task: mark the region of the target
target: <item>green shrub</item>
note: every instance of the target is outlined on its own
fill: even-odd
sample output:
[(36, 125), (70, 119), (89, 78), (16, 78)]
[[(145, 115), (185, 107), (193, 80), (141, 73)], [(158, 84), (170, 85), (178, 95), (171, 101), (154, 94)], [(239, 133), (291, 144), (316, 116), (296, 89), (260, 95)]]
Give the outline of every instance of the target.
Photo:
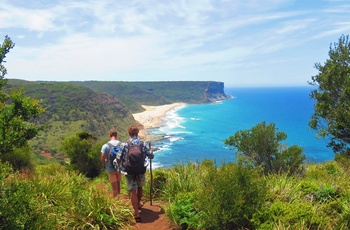
[(280, 142), (286, 139), (287, 135), (283, 132), (279, 132), (274, 123), (267, 125), (265, 121), (264, 121), (248, 130), (240, 130), (225, 140), (223, 142), (238, 154), (239, 158), (236, 159), (242, 160), (252, 165), (261, 167), (265, 173), (283, 173), (294, 174), (302, 172), (303, 168), (302, 163), (306, 158), (301, 147), (294, 145), (288, 148), (285, 144), (280, 144)]
[(202, 178), (203, 182), (202, 186), (198, 190), (195, 202), (195, 208), (200, 211), (200, 226), (206, 229), (230, 229), (251, 228), (252, 224), (250, 220), (254, 214), (261, 209), (265, 201), (266, 189), (264, 180), (260, 177), (259, 172), (255, 169), (250, 169), (231, 163), (223, 164), (220, 168), (210, 167), (207, 168), (206, 175)]
[(162, 191), (164, 191), (167, 181), (168, 174), (165, 170), (161, 169), (158, 169), (153, 171), (153, 183), (152, 187), (153, 192), (152, 196), (155, 198), (157, 198), (161, 196)]
[(332, 229), (328, 227), (331, 227), (334, 222), (332, 222), (332, 218), (328, 216), (320, 210), (317, 210), (313, 204), (308, 202), (301, 202), (297, 201), (291, 203), (276, 200), (268, 206), (265, 207), (263, 211), (255, 214), (253, 220), (256, 229), (279, 229), (278, 226), (283, 226), (283, 229)]
[(16, 148), (11, 152), (5, 153), (7, 154), (3, 154), (2, 158), (3, 162), (9, 162), (15, 170), (23, 170), (23, 169), (32, 171), (34, 167), (32, 155), (33, 155), (32, 150), (29, 145), (26, 144), (26, 145), (20, 148)]
[[(14, 172), (9, 164), (4, 164), (0, 163), (0, 169), (1, 167), (0, 176), (0, 201), (0, 229), (37, 229), (40, 227), (40, 223), (44, 222), (46, 218), (46, 213), (37, 212), (37, 208), (41, 205), (39, 201), (33, 198), (35, 188), (32, 183), (31, 183), (24, 178), (20, 178), (20, 174), (18, 172)], [(51, 228), (54, 226), (51, 225), (47, 228)]]
[(1, 177), (5, 180), (1, 180), (0, 195), (1, 200), (0, 205), (0, 229), (114, 229), (125, 228), (132, 216), (132, 212), (128, 206), (122, 204), (122, 201), (110, 198), (106, 192), (91, 186), (87, 178), (81, 174), (67, 170), (64, 167), (57, 164), (37, 167), (36, 174), (24, 178), (17, 173), (13, 173), (5, 166), (1, 164)]
[(199, 223), (199, 219), (200, 217), (198, 212), (194, 207), (195, 195), (192, 191), (192, 193), (178, 193), (175, 199), (169, 206), (166, 211), (167, 217), (181, 227), (181, 229), (195, 229), (198, 227)]
[(103, 170), (103, 168), (100, 159), (101, 151), (100, 153), (102, 144), (96, 142), (97, 138), (88, 133), (84, 132), (82, 133), (77, 133), (75, 136), (64, 139), (61, 143), (61, 148), (67, 155), (70, 159), (70, 166), (73, 170), (77, 170), (88, 177), (91, 178), (97, 177)]
[(338, 197), (340, 196), (340, 190), (336, 188), (333, 186), (328, 186), (324, 187), (321, 187), (316, 191), (314, 195), (317, 202), (318, 201), (323, 202), (327, 202), (333, 200)]

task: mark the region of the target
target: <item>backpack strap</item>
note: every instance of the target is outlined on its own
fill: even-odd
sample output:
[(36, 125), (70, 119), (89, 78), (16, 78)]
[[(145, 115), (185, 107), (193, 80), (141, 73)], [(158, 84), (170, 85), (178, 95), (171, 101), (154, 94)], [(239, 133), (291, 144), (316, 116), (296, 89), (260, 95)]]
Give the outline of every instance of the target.
[(109, 146), (109, 149), (107, 155), (107, 159), (109, 163), (110, 161), (110, 151), (112, 150), (113, 146), (110, 142), (105, 143)]
[(108, 162), (112, 163), (110, 158), (110, 154), (113, 148), (116, 147), (120, 147), (121, 143), (119, 140), (117, 145), (113, 145), (113, 144), (109, 142), (105, 143), (109, 146), (109, 150), (107, 154), (107, 158)]

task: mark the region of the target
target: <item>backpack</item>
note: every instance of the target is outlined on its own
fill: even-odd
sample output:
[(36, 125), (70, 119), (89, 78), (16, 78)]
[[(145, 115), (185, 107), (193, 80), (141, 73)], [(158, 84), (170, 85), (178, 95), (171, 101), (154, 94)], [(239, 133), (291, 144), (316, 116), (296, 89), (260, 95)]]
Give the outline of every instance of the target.
[(107, 158), (109, 162), (109, 166), (116, 168), (117, 168), (116, 157), (118, 152), (121, 152), (122, 150), (120, 144), (121, 146), (121, 142), (117, 142), (119, 143), (115, 146), (108, 142), (109, 143), (107, 143), (110, 148), (109, 153), (107, 157)]
[(126, 162), (125, 160), (124, 165), (126, 171), (128, 175), (137, 175), (144, 174), (146, 171), (146, 167), (144, 166), (145, 160), (145, 155), (142, 151), (143, 143), (143, 141), (141, 141), (137, 144), (132, 144), (129, 140), (128, 143), (128, 150), (126, 158)]

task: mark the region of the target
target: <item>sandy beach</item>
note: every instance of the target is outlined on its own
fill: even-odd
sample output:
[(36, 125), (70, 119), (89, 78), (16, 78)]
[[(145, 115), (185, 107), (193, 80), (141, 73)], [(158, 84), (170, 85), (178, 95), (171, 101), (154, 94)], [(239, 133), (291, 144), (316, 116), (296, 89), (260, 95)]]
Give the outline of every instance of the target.
[(145, 111), (138, 113), (133, 114), (134, 119), (140, 123), (142, 126), (143, 124), (143, 128), (144, 129), (140, 130), (139, 136), (142, 138), (147, 139), (146, 136), (145, 131), (146, 129), (159, 127), (163, 122), (163, 118), (165, 117), (167, 112), (179, 106), (182, 106), (186, 104), (184, 103), (172, 103), (174, 104), (170, 104), (158, 106), (150, 106), (142, 105), (142, 106), (145, 110)]

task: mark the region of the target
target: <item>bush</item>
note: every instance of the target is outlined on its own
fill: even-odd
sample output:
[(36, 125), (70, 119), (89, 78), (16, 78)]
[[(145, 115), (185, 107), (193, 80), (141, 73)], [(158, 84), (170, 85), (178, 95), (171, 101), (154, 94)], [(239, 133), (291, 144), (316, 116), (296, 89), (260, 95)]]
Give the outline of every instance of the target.
[(101, 149), (102, 144), (96, 143), (96, 137), (95, 137), (88, 133), (82, 132), (84, 133), (78, 133), (74, 136), (69, 138), (64, 139), (61, 143), (61, 146), (63, 150), (67, 155), (70, 159), (70, 165), (73, 170), (77, 170), (88, 177), (91, 178), (97, 177), (104, 170), (100, 161)]
[(255, 214), (253, 220), (254, 224), (257, 229), (280, 229), (276, 226), (277, 222), (279, 226), (283, 226), (283, 229), (332, 229), (335, 223), (333, 219), (321, 210), (316, 210), (312, 203), (306, 202), (294, 201), (296, 202), (284, 202), (276, 200), (268, 206), (266, 206), (262, 212)]
[(315, 197), (316, 201), (324, 202), (328, 202), (335, 199), (336, 198), (340, 196), (340, 191), (333, 186), (328, 186), (324, 187), (320, 187), (315, 193)]
[(17, 173), (13, 173), (8, 169), (6, 165), (0, 165), (2, 169), (0, 177), (5, 179), (0, 181), (0, 196), (1, 200), (0, 205), (0, 229), (114, 229), (125, 228), (132, 216), (131, 209), (119, 200), (111, 199), (106, 192), (98, 189), (94, 186), (89, 186), (89, 181), (83, 175), (70, 171), (59, 165), (53, 165), (41, 166), (37, 168), (37, 173), (28, 178), (23, 178)]
[(265, 121), (247, 130), (241, 130), (236, 132), (235, 134), (224, 141), (225, 145), (231, 146), (232, 150), (235, 150), (239, 156), (237, 158), (242, 160), (254, 166), (258, 166), (263, 168), (265, 173), (285, 173), (294, 174), (302, 171), (302, 162), (306, 159), (304, 154), (302, 152), (302, 148), (296, 145), (287, 148), (286, 146), (280, 144), (279, 142), (285, 140), (288, 136), (283, 132), (279, 132), (274, 123), (267, 125)]
[(153, 192), (152, 196), (155, 198), (160, 197), (166, 186), (168, 174), (165, 170), (161, 169), (158, 169), (153, 171), (153, 182), (152, 189), (153, 187)]
[(182, 229), (196, 229), (199, 225), (199, 220), (200, 216), (198, 212), (194, 207), (195, 198), (195, 194), (193, 192), (191, 193), (178, 193), (175, 199), (169, 206), (166, 211), (167, 215), (168, 218), (179, 225)]
[(26, 144), (26, 145), (20, 148), (16, 148), (11, 152), (7, 153), (2, 156), (2, 160), (5, 162), (9, 162), (15, 170), (27, 170), (32, 171), (34, 167), (34, 165), (32, 155), (32, 150), (28, 144)]
[[(0, 163), (1, 172), (0, 173), (0, 201), (0, 229), (39, 229), (41, 223), (45, 222), (46, 217), (46, 213), (36, 212), (37, 208), (41, 205), (33, 196), (34, 192), (32, 191), (35, 189), (32, 183), (28, 183), (28, 181), (20, 178), (20, 174), (18, 172), (14, 172), (9, 164), (4, 164)], [(52, 228), (55, 226), (47, 226), (48, 228)]]
[(250, 169), (246, 168), (241, 165), (237, 165), (232, 163), (224, 164), (219, 168), (214, 167), (216, 166), (207, 167), (206, 175), (203, 179), (203, 184), (197, 192), (195, 203), (195, 208), (200, 211), (200, 226), (206, 229), (229, 229), (252, 228), (253, 226), (250, 220), (254, 214), (261, 209), (265, 201), (266, 193), (266, 189), (264, 181), (259, 175), (259, 172), (255, 169)]

